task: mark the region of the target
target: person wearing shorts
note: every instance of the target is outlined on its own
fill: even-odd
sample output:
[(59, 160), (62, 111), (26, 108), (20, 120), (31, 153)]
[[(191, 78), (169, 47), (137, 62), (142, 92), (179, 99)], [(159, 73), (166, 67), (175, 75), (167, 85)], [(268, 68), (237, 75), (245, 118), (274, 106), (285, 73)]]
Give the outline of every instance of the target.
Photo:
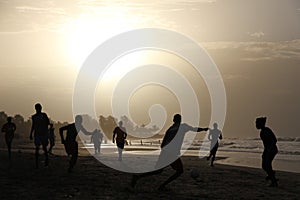
[(162, 149), (155, 167), (156, 170), (154, 171), (142, 174), (132, 176), (131, 186), (134, 187), (140, 178), (149, 176), (162, 173), (163, 169), (168, 166), (171, 166), (175, 171), (175, 173), (159, 186), (158, 190), (164, 190), (166, 185), (178, 178), (183, 172), (183, 164), (180, 157), (180, 153), (181, 147), (183, 143), (184, 137), (187, 132), (191, 131), (195, 132), (206, 131), (209, 129), (207, 128), (193, 127), (185, 123), (181, 123), (181, 114), (176, 114), (173, 118), (174, 123), (166, 132), (161, 145), (161, 149)]
[(38, 168), (39, 162), (38, 163), (39, 155), (39, 149), (41, 145), (44, 152), (45, 158), (45, 166), (48, 166), (48, 154), (47, 150), (48, 140), (48, 127), (50, 123), (49, 119), (47, 115), (47, 114), (42, 112), (42, 108), (41, 104), (37, 103), (35, 106), (36, 113), (33, 115), (32, 116), (32, 125), (30, 133), (30, 137), (31, 141), (33, 138), (33, 134), (34, 134), (35, 154), (36, 168)]
[(277, 179), (275, 176), (275, 171), (274, 171), (272, 166), (272, 162), (277, 154), (278, 153), (278, 149), (276, 143), (277, 143), (277, 139), (275, 135), (271, 129), (265, 125), (266, 123), (266, 117), (258, 117), (260, 118), (256, 118), (256, 128), (261, 131), (260, 132), (260, 137), (262, 141), (264, 146), (264, 150), (262, 156), (262, 167), (263, 169), (267, 174), (266, 180), (271, 180), (271, 184), (268, 186), (273, 187), (277, 187), (278, 185)]
[(209, 157), (208, 155), (207, 160), (210, 160), (211, 157), (211, 161), (210, 166), (212, 167), (214, 166), (214, 162), (216, 155), (217, 149), (218, 151), (219, 144), (218, 140), (223, 138), (221, 130), (218, 129), (218, 125), (219, 124), (215, 123), (213, 125), (214, 128), (209, 130), (208, 140), (210, 140), (211, 144)]
[[(86, 135), (91, 135), (93, 134), (87, 131), (86, 130), (82, 125), (82, 120), (83, 122), (82, 116), (78, 115), (75, 118), (75, 123), (74, 123), (61, 127), (59, 130), (60, 135), (62, 144), (64, 144), (65, 150), (68, 156), (72, 156), (71, 157), (69, 164), (68, 172), (71, 173), (77, 161), (78, 155), (78, 144), (76, 140), (76, 138), (79, 132), (81, 131)], [(66, 137), (64, 137), (64, 131), (66, 131)]]
[(122, 153), (124, 148), (125, 142), (125, 138), (126, 140), (127, 135), (125, 127), (121, 126), (124, 124), (122, 123), (124, 122), (120, 121), (118, 126), (113, 130), (113, 143), (115, 143), (115, 140), (117, 145), (119, 157), (118, 160), (121, 161), (122, 161)]
[(12, 121), (12, 117), (7, 117), (7, 123), (4, 124), (2, 128), (2, 132), (6, 133), (5, 134), (5, 140), (7, 145), (8, 151), (8, 155), (10, 161), (11, 159), (11, 147), (12, 141), (14, 137), (15, 129), (16, 131), (16, 126)]

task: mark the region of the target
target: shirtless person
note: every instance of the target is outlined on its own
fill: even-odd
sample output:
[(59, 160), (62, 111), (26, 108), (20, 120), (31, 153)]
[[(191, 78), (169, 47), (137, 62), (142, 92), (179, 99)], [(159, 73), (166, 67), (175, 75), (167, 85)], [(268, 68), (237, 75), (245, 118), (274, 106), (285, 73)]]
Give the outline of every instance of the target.
[(180, 152), (183, 141), (185, 134), (189, 131), (198, 132), (202, 131), (206, 131), (209, 129), (207, 128), (193, 127), (185, 123), (181, 123), (181, 114), (176, 114), (173, 118), (174, 123), (166, 132), (161, 145), (161, 149), (162, 149), (155, 167), (157, 170), (150, 172), (138, 175), (134, 175), (132, 179), (131, 186), (134, 187), (139, 179), (143, 177), (149, 176), (162, 173), (163, 169), (168, 166), (166, 164), (173, 160), (176, 160), (169, 164), (176, 172), (171, 176), (163, 183), (160, 185), (159, 190), (164, 190), (165, 186), (179, 177), (183, 172), (183, 165), (180, 156)]
[(119, 156), (118, 160), (121, 161), (122, 161), (122, 153), (124, 148), (125, 142), (125, 138), (126, 140), (127, 135), (125, 127), (121, 126), (123, 125), (123, 123), (121, 120), (119, 123), (119, 126), (114, 129), (113, 134), (113, 143), (115, 143), (115, 135), (116, 137), (116, 142), (118, 149)]
[(30, 133), (30, 138), (32, 141), (33, 137), (33, 132), (34, 134), (35, 153), (36, 163), (36, 168), (38, 168), (38, 164), (39, 152), (40, 145), (42, 145), (45, 157), (45, 166), (48, 166), (48, 154), (47, 150), (48, 140), (48, 126), (50, 123), (49, 119), (46, 113), (40, 112), (42, 111), (42, 107), (41, 104), (37, 103), (35, 106), (36, 114), (32, 115), (32, 125)]
[[(73, 169), (77, 161), (78, 155), (78, 144), (76, 140), (76, 138), (79, 132), (81, 131), (86, 135), (91, 135), (93, 134), (87, 131), (86, 130), (82, 125), (82, 116), (78, 115), (75, 118), (75, 123), (70, 124), (62, 127), (59, 129), (59, 132), (61, 139), (62, 144), (64, 144), (67, 155), (70, 156), (71, 154), (71, 159), (70, 159), (68, 171), (69, 173), (72, 172)], [(66, 131), (66, 137), (64, 137), (64, 131)]]
[(14, 137), (14, 133), (16, 129), (16, 125), (12, 122), (12, 117), (7, 117), (7, 123), (4, 124), (2, 128), (2, 132), (5, 132), (5, 140), (7, 145), (8, 151), (9, 160), (11, 160), (11, 147), (12, 141)]

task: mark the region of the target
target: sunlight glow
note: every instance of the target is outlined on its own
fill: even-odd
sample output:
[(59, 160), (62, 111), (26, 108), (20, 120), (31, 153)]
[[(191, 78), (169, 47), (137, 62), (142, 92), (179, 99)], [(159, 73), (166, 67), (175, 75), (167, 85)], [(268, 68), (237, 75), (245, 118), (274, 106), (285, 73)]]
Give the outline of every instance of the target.
[(79, 68), (90, 53), (98, 46), (106, 40), (120, 33), (130, 30), (134, 28), (129, 22), (128, 17), (125, 16), (121, 17), (110, 17), (98, 19), (98, 18), (87, 17), (83, 16), (74, 20), (66, 26), (65, 36), (67, 42), (66, 47), (67, 45), (67, 54), (68, 58), (72, 64)]

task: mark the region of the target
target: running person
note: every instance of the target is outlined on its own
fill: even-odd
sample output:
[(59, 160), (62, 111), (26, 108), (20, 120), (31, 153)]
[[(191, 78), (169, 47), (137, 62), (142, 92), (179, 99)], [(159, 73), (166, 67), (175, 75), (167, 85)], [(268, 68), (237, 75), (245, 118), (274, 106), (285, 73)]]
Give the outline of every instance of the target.
[[(138, 175), (134, 175), (131, 182), (131, 186), (134, 187), (139, 179), (143, 177), (149, 176), (162, 173), (163, 169), (168, 166), (165, 165), (171, 162), (170, 166), (175, 170), (175, 173), (171, 176), (163, 183), (160, 185), (159, 190), (163, 190), (167, 184), (173, 181), (179, 177), (183, 172), (183, 165), (180, 156), (180, 152), (184, 137), (187, 132), (191, 131), (195, 132), (206, 131), (209, 129), (207, 128), (193, 127), (185, 123), (181, 123), (181, 114), (176, 114), (173, 118), (174, 123), (166, 132), (161, 145), (161, 149), (162, 149), (155, 167), (157, 170), (150, 172)], [(173, 163), (172, 160), (176, 160)]]
[(216, 123), (213, 124), (214, 129), (210, 129), (209, 132), (208, 138), (211, 142), (210, 154), (207, 158), (208, 161), (211, 157), (212, 157), (210, 165), (212, 167), (214, 166), (213, 162), (214, 162), (217, 150), (218, 150), (219, 144), (218, 139), (222, 140), (222, 133), (218, 128), (218, 124)]
[(278, 152), (277, 145), (276, 147), (277, 140), (275, 135), (271, 129), (265, 126), (267, 117), (261, 117), (256, 119), (256, 128), (261, 130), (260, 133), (260, 137), (262, 141), (264, 146), (264, 150), (262, 156), (262, 167), (263, 169), (267, 174), (266, 180), (270, 179), (271, 181), (270, 187), (277, 187), (278, 185), (277, 180), (275, 176), (275, 172), (272, 167), (272, 162)]
[(125, 142), (125, 138), (126, 140), (127, 135), (125, 127), (121, 126), (123, 125), (123, 123), (121, 120), (119, 123), (119, 126), (116, 127), (113, 132), (113, 143), (115, 143), (115, 135), (116, 137), (116, 142), (118, 149), (119, 158), (117, 159), (120, 161), (122, 161), (122, 153), (124, 148)]
[(16, 125), (12, 122), (12, 117), (7, 117), (7, 123), (4, 124), (2, 128), (2, 132), (5, 132), (5, 140), (7, 145), (8, 151), (8, 155), (10, 161), (11, 159), (11, 147), (12, 141), (14, 137), (14, 133), (16, 129)]
[(100, 149), (103, 137), (103, 135), (99, 129), (97, 129), (93, 131), (92, 134), (91, 139), (91, 143), (95, 144), (94, 145), (95, 154), (99, 154), (100, 153)]
[(38, 168), (38, 164), (39, 152), (40, 145), (42, 145), (45, 157), (45, 166), (48, 166), (48, 154), (47, 150), (48, 140), (48, 126), (50, 123), (49, 119), (47, 115), (47, 114), (42, 112), (42, 108), (41, 104), (37, 103), (35, 106), (36, 114), (32, 115), (32, 125), (30, 133), (30, 137), (31, 141), (33, 138), (32, 136), (34, 132), (35, 155), (36, 163), (36, 168)]
[[(92, 133), (86, 131), (82, 125), (82, 116), (78, 115), (75, 118), (75, 123), (74, 123), (61, 127), (59, 130), (60, 135), (62, 144), (64, 144), (65, 150), (68, 156), (72, 155), (71, 156), (71, 158), (69, 164), (68, 172), (72, 172), (72, 170), (74, 167), (77, 161), (78, 155), (78, 144), (76, 140), (76, 138), (79, 132), (81, 131), (86, 135), (91, 135)], [(64, 137), (64, 131), (66, 131), (66, 137)]]

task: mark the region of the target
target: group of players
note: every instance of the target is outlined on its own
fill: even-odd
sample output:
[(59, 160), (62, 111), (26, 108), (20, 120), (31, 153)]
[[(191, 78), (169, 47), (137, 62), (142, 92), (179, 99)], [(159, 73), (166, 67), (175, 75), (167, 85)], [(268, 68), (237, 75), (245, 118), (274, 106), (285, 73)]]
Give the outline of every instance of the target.
[[(190, 131), (195, 132), (207, 131), (210, 128), (193, 127), (185, 123), (181, 123), (181, 114), (176, 114), (173, 118), (173, 125), (170, 126), (166, 132), (161, 145), (161, 151), (154, 171), (137, 175), (133, 175), (131, 186), (134, 187), (140, 178), (161, 173), (166, 166), (171, 166), (176, 172), (166, 180), (158, 189), (163, 190), (167, 184), (179, 177), (183, 172), (183, 165), (180, 156), (180, 151), (185, 134)], [(39, 151), (40, 146), (42, 146), (45, 157), (45, 166), (48, 166), (48, 154), (51, 154), (51, 151), (54, 145), (54, 130), (53, 125), (51, 125), (47, 114), (42, 112), (42, 106), (38, 102), (35, 106), (36, 113), (32, 117), (32, 127), (30, 133), (30, 140), (34, 139), (35, 149), (35, 155), (36, 167), (38, 167)], [(87, 131), (82, 124), (83, 121), (81, 115), (76, 115), (74, 123), (64, 126), (59, 129), (62, 145), (63, 143), (68, 156), (71, 156), (68, 171), (71, 172), (76, 163), (78, 156), (78, 144), (76, 140), (77, 135), (81, 131), (83, 134), (92, 136), (92, 138), (101, 135), (101, 131), (96, 129), (92, 132)], [(267, 175), (266, 179), (271, 180), (271, 187), (277, 187), (277, 180), (275, 176), (275, 172), (272, 167), (272, 161), (278, 152), (276, 144), (277, 140), (271, 129), (265, 126), (266, 122), (266, 117), (261, 117), (256, 119), (256, 128), (261, 130), (260, 134), (264, 147), (264, 151), (262, 157), (262, 168), (266, 171)], [(118, 149), (119, 157), (119, 161), (122, 161), (122, 153), (127, 135), (125, 127), (122, 126), (122, 122), (120, 122), (118, 127), (115, 128), (113, 132), (113, 142), (116, 142)], [(212, 144), (210, 154), (207, 158), (208, 161), (212, 156), (211, 165), (212, 167), (218, 147), (218, 139), (222, 139), (222, 135), (216, 123), (214, 123), (214, 129), (210, 129), (209, 139)], [(16, 129), (16, 125), (12, 121), (12, 117), (7, 117), (7, 123), (3, 125), (2, 132), (6, 132), (5, 137), (8, 148), (9, 158), (11, 157), (11, 142), (13, 138), (13, 134)], [(97, 143), (97, 148), (95, 144), (95, 154), (101, 150)], [(48, 142), (50, 138), (50, 147), (47, 151)], [(64, 133), (66, 130), (66, 135), (64, 138)]]

